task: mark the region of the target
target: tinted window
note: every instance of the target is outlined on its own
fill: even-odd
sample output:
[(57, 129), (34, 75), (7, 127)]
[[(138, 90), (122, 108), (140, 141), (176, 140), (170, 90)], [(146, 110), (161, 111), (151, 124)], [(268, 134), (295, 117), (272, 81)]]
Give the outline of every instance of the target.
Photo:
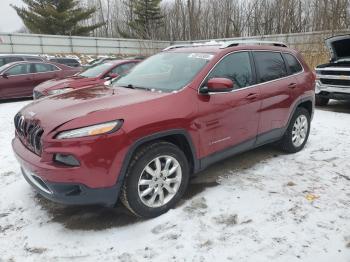
[(35, 57), (27, 57), (26, 60), (31, 61), (43, 61), (43, 59)]
[(235, 88), (239, 89), (240, 88), (246, 87), (253, 84), (253, 76), (252, 71), (249, 54), (248, 52), (237, 52), (239, 53), (234, 53), (227, 56), (223, 59), (219, 63), (209, 75), (207, 79), (216, 78), (216, 77), (223, 78), (227, 78), (232, 80)]
[(293, 55), (289, 54), (284, 54), (286, 61), (291, 73), (294, 74), (302, 71), (303, 69), (299, 62)]
[(284, 61), (280, 53), (278, 52), (254, 52), (255, 61), (258, 73), (260, 77), (260, 82), (264, 82), (273, 80), (287, 76), (287, 73)]
[(10, 68), (6, 73), (10, 76), (21, 75), (25, 74), (29, 74), (30, 73), (29, 66), (30, 68), (29, 64), (19, 64), (21, 65), (17, 65)]
[(24, 61), (24, 59), (20, 57), (7, 57), (6, 59), (6, 63), (18, 62), (19, 61)]
[(0, 67), (6, 64), (5, 58), (0, 58)]
[(34, 64), (35, 70), (35, 72), (40, 73), (44, 72), (48, 72), (58, 70), (56, 67), (50, 64), (37, 63), (39, 64)]

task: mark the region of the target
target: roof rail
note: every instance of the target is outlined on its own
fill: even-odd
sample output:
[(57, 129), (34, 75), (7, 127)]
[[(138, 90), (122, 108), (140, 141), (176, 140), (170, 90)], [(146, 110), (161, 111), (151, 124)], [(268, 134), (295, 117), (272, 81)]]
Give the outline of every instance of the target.
[(228, 41), (223, 43), (220, 48), (224, 49), (225, 48), (241, 45), (269, 45), (281, 47), (287, 47), (287, 45), (285, 43), (273, 41), (269, 41), (253, 40), (237, 40), (235, 41)]
[(180, 48), (184, 48), (188, 47), (188, 48), (192, 47), (209, 46), (218, 46), (222, 49), (235, 46), (244, 45), (268, 45), (280, 47), (287, 47), (287, 45), (281, 42), (270, 41), (252, 40), (244, 40), (228, 41), (226, 42), (222, 41), (218, 42), (214, 40), (214, 41), (207, 42), (201, 43), (181, 44), (173, 45), (163, 49), (163, 51), (167, 51), (173, 49)]
[(163, 50), (163, 51), (167, 51), (172, 49), (181, 48), (191, 47), (208, 46), (220, 46), (223, 42), (210, 41), (208, 42), (197, 43), (183, 44), (179, 44), (170, 46), (164, 49)]
[(194, 45), (190, 44), (177, 44), (179, 45), (174, 45), (167, 47), (161, 51), (167, 51), (173, 49), (187, 47), (191, 47)]

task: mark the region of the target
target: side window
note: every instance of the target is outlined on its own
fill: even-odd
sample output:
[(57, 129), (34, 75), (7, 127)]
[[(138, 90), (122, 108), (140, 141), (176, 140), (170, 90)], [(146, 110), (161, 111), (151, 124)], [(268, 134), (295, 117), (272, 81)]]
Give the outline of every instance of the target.
[(7, 57), (6, 59), (6, 63), (18, 62), (19, 61), (24, 61), (24, 59), (20, 57)]
[(212, 78), (227, 78), (232, 80), (234, 84), (235, 89), (243, 88), (248, 86), (254, 84), (252, 69), (250, 61), (249, 52), (238, 52), (229, 55), (222, 59), (216, 67), (212, 70), (207, 79), (208, 80)]
[(34, 64), (35, 70), (35, 72), (40, 73), (55, 71), (58, 69), (54, 66), (50, 64), (39, 63), (35, 63), (37, 64)]
[(0, 67), (6, 64), (5, 58), (0, 58)]
[(301, 72), (303, 69), (301, 65), (297, 59), (292, 55), (290, 54), (284, 53), (284, 56), (287, 62), (287, 64), (290, 70), (291, 74), (295, 74)]
[(21, 64), (14, 66), (9, 69), (6, 73), (10, 76), (12, 76), (28, 74), (30, 73), (29, 66), (29, 64)]
[(283, 59), (280, 53), (278, 52), (258, 51), (260, 52), (254, 52), (254, 56), (258, 74), (260, 77), (260, 82), (265, 82), (273, 80), (287, 76), (287, 72), (285, 64)]

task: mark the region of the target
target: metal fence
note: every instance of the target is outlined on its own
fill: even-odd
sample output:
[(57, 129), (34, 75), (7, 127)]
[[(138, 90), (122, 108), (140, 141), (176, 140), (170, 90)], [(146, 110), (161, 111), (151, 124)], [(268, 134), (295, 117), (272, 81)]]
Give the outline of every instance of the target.
[[(148, 55), (153, 54), (166, 47), (172, 44), (189, 43), (187, 42), (181, 42), (159, 41), (132, 39), (108, 38), (101, 38), (66, 36), (27, 34), (20, 34), (16, 33), (10, 34), (0, 33), (0, 53), (14, 53), (37, 54), (68, 54), (103, 55), (113, 54), (126, 55)], [(334, 31), (329, 31), (311, 32), (292, 34), (269, 35), (252, 37), (217, 39), (214, 40), (223, 41), (246, 40), (264, 40), (284, 42), (290, 46), (297, 49), (303, 53), (308, 63), (312, 66), (316, 65), (328, 59), (328, 53), (324, 44), (324, 39), (333, 35), (346, 34), (350, 34), (350, 30)], [(200, 40), (194, 42), (204, 42), (209, 40)]]
[(170, 45), (170, 41), (154, 41), (148, 40), (126, 39), (102, 38), (67, 36), (46, 35), (28, 34), (8, 34), (0, 33), (0, 53), (44, 54), (81, 54), (98, 55), (115, 54), (136, 55), (141, 54), (145, 55), (152, 54)]

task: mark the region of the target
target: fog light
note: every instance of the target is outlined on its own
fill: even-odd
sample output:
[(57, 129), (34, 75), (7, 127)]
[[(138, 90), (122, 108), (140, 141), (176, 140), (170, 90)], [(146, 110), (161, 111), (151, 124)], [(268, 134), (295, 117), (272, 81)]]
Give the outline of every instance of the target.
[(79, 161), (72, 155), (64, 154), (62, 154), (59, 153), (54, 155), (54, 161), (65, 165), (74, 167), (76, 166), (80, 166), (80, 165)]

